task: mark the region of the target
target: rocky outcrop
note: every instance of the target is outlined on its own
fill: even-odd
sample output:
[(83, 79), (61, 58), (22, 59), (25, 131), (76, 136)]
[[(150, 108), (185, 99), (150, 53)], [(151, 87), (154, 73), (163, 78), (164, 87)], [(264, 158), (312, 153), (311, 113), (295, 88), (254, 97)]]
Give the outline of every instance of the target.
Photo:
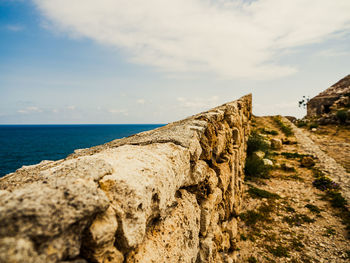
[(322, 92), (318, 95), (310, 100), (307, 104), (307, 118), (317, 117), (320, 121), (321, 124), (335, 123), (338, 122), (336, 114), (336, 110), (348, 110), (350, 106), (350, 75), (348, 75), (329, 88)]
[(237, 216), (240, 210), (242, 197), (243, 171), (246, 147), (246, 141), (250, 131), (251, 105), (251, 94), (238, 100), (157, 129), (88, 149), (79, 150), (65, 159), (53, 162), (43, 162), (37, 165), (25, 167), (0, 179), (0, 262), (134, 262), (222, 262), (224, 253), (233, 247), (237, 233)]

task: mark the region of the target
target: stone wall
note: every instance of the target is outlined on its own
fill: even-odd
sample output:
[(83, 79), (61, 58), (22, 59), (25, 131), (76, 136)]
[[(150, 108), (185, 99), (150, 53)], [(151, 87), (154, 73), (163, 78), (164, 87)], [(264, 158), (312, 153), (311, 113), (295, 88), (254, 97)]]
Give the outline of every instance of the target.
[(88, 149), (78, 150), (64, 160), (54, 161), (44, 161), (37, 165), (22, 168), (0, 179), (0, 262), (102, 262), (223, 262), (226, 252), (233, 248), (237, 231), (237, 216), (240, 210), (243, 191), (243, 173), (247, 138), (250, 131), (251, 107), (251, 94), (238, 100), (163, 127)]
[[(344, 107), (348, 108), (350, 104), (350, 75), (347, 76), (340, 80), (336, 83), (313, 98), (307, 103), (307, 118), (314, 117), (321, 117), (322, 115), (326, 115), (325, 117), (331, 117), (327, 115), (332, 115), (332, 111), (344, 108)], [(334, 119), (336, 123), (336, 118), (334, 118)]]

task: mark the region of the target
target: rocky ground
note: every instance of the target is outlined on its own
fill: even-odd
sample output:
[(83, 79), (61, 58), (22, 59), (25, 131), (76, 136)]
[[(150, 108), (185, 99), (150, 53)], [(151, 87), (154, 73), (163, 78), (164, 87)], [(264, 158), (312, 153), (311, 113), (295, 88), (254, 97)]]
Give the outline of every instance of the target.
[(307, 129), (302, 130), (307, 133), (311, 139), (319, 145), (322, 151), (326, 152), (330, 156), (333, 158), (346, 169), (347, 172), (350, 173), (350, 126), (334, 125), (329, 125), (323, 126), (319, 125), (313, 132)]
[[(280, 127), (272, 117), (260, 117), (255, 119), (254, 127), (268, 141), (275, 139), (283, 141), (283, 145), (272, 145), (276, 148), (269, 151), (265, 157), (273, 161), (269, 174), (267, 178), (253, 177), (246, 181), (246, 191), (243, 210), (239, 217), (239, 235), (237, 245), (231, 255), (233, 260), (239, 262), (350, 262), (350, 238), (347, 232), (347, 223), (343, 220), (349, 215), (342, 202), (341, 205), (329, 197), (334, 191), (328, 190), (332, 187), (338, 191), (338, 185), (332, 182), (327, 191), (321, 187), (322, 191), (315, 187), (315, 178), (325, 178), (322, 172), (315, 168), (321, 161), (314, 155), (312, 159), (302, 154), (310, 154), (300, 143), (304, 143), (300, 137), (292, 135), (287, 137), (282, 131)], [(336, 134), (329, 129), (325, 128), (309, 136), (320, 144), (321, 149), (327, 148), (327, 153), (345, 166), (349, 163), (350, 154), (344, 154), (342, 143), (347, 144), (350, 140), (350, 133), (338, 128)], [(336, 145), (341, 148), (330, 148), (329, 145)], [(316, 162), (316, 166), (312, 165), (314, 160)]]

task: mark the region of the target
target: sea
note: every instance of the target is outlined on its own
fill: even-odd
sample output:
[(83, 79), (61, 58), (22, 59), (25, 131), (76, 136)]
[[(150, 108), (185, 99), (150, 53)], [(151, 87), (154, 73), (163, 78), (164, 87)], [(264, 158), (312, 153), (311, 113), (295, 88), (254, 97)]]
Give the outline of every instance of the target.
[(59, 160), (74, 152), (75, 149), (87, 148), (102, 144), (113, 140), (129, 136), (140, 132), (154, 129), (162, 126), (165, 124), (111, 124), (109, 125), (0, 125), (0, 177), (13, 172), (24, 165), (31, 165), (36, 164), (44, 160)]

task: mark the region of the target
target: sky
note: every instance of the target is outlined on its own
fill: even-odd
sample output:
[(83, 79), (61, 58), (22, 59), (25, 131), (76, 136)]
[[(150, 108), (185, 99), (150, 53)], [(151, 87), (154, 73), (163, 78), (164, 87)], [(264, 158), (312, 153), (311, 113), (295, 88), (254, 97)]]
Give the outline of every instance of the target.
[(313, 97), (350, 73), (350, 0), (146, 0), (0, 0), (0, 124), (82, 124), (137, 123), (166, 123), (178, 120), (233, 100), (249, 93), (253, 93), (253, 113), (258, 116), (279, 114), (303, 117), (306, 112), (297, 105), (302, 96)]

